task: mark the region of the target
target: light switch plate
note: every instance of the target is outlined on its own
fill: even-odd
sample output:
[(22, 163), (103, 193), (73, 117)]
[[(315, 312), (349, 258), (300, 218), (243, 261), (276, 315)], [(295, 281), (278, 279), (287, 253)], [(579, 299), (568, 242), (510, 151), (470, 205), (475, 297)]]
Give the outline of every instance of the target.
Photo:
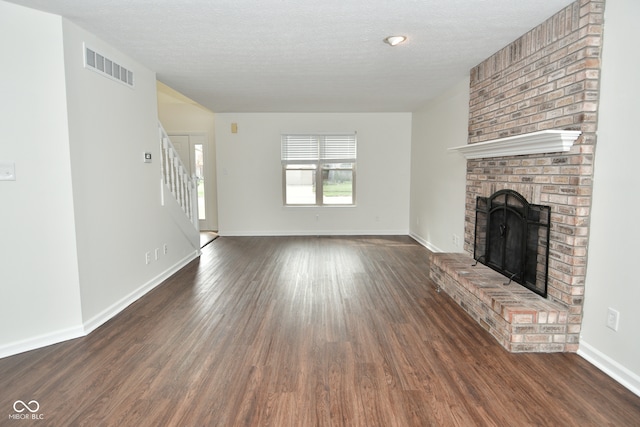
[(15, 169), (15, 163), (11, 162), (0, 162), (0, 181), (14, 181), (16, 180)]

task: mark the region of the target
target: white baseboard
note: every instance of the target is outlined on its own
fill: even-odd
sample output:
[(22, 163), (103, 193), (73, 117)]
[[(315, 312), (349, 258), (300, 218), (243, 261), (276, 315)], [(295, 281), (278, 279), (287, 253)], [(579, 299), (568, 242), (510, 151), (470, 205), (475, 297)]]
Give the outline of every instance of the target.
[(249, 231), (219, 230), (218, 235), (225, 237), (250, 237), (254, 236), (258, 237), (267, 236), (383, 236), (404, 236), (408, 235), (408, 230), (303, 230), (281, 231)]
[(120, 300), (90, 319), (82, 325), (72, 327), (52, 332), (5, 345), (0, 346), (0, 358), (7, 357), (21, 353), (55, 344), (87, 335), (112, 318), (165, 280), (201, 254), (199, 249), (185, 257), (166, 270)]
[(76, 326), (33, 337), (23, 340), (5, 345), (0, 347), (0, 358), (8, 357), (14, 355), (66, 341), (84, 336), (85, 334), (84, 330), (82, 326)]
[(112, 318), (160, 284), (187, 264), (196, 258), (201, 254), (199, 249), (191, 253), (160, 274), (138, 288), (87, 321), (84, 322), (84, 328), (85, 334), (89, 334), (103, 324)]
[(581, 340), (577, 354), (581, 356), (625, 387), (635, 394), (640, 396), (640, 376), (621, 365), (589, 344)]
[(420, 236), (412, 232), (408, 235), (415, 240), (423, 246), (433, 252), (443, 252), (441, 249), (428, 242), (425, 240)]

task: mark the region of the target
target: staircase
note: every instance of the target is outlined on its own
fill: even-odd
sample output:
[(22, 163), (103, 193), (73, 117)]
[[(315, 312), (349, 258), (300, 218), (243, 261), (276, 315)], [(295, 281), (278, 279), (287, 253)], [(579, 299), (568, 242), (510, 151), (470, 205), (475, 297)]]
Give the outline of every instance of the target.
[(172, 194), (181, 209), (197, 231), (199, 230), (199, 225), (197, 189), (197, 180), (195, 176), (190, 176), (187, 169), (184, 165), (162, 125), (158, 124), (159, 131), (161, 160), (162, 182), (162, 204), (165, 205), (165, 194), (169, 193)]

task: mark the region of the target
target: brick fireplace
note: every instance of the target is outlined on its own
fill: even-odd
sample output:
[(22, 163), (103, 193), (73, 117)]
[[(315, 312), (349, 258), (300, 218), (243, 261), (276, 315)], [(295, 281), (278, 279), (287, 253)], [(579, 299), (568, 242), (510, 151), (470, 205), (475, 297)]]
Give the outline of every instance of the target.
[[(551, 206), (547, 297), (543, 303), (532, 297), (529, 310), (517, 303), (523, 312), (529, 313), (532, 326), (520, 333), (506, 318), (514, 318), (506, 307), (483, 294), (476, 299), (486, 298), (485, 304), (498, 306), (499, 321), (506, 320), (506, 332), (490, 331), (511, 351), (577, 351), (581, 327), (591, 204), (593, 163), (595, 151), (600, 69), (600, 54), (604, 5), (604, 0), (578, 0), (471, 70), (469, 128), (468, 145), (500, 140), (509, 142), (511, 137), (534, 134), (548, 130), (576, 131), (577, 138), (572, 145), (546, 152), (487, 155), (467, 159), (464, 251), (470, 256), (473, 252), (477, 196), (488, 197), (499, 190), (508, 189), (522, 194), (531, 204)], [(487, 329), (495, 328), (496, 321), (487, 310), (475, 307), (472, 314)], [(452, 268), (443, 266), (436, 275), (442, 282), (447, 269), (454, 273)], [(459, 295), (457, 299), (466, 310), (475, 300), (462, 300)]]

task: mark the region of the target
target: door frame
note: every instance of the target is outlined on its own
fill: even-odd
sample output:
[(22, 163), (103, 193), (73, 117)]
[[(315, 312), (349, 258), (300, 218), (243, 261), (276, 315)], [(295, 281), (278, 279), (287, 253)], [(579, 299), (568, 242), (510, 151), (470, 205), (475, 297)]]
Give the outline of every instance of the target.
[(214, 183), (211, 177), (215, 175), (215, 164), (211, 158), (209, 152), (210, 148), (209, 137), (208, 133), (204, 132), (173, 132), (168, 134), (170, 139), (177, 136), (183, 137), (187, 137), (189, 142), (189, 160), (182, 159), (184, 164), (189, 168), (189, 173), (193, 178), (195, 167), (194, 146), (198, 144), (202, 144), (204, 161), (203, 168), (204, 183), (205, 207), (206, 216), (204, 220), (198, 220), (200, 231), (214, 231), (216, 228), (213, 223), (215, 204), (211, 202), (215, 194), (211, 187)]

